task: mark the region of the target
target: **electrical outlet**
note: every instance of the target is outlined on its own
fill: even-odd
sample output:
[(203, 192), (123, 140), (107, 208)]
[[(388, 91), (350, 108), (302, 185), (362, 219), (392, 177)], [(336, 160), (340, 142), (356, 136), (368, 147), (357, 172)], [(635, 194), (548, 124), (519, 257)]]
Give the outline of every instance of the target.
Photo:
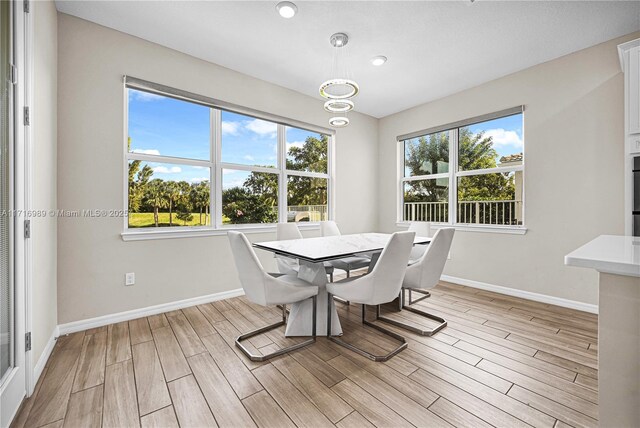
[(125, 284), (126, 286), (130, 286), (135, 284), (135, 273), (126, 273), (125, 278)]

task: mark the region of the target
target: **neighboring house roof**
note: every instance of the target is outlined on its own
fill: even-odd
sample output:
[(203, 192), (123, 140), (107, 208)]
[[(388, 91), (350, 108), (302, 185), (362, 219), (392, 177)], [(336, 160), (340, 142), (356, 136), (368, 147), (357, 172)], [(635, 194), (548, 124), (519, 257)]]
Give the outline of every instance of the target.
[(519, 154), (514, 154), (506, 156), (501, 157), (500, 159), (500, 163), (502, 164), (507, 163), (518, 162), (522, 162), (523, 160), (523, 153), (517, 153)]

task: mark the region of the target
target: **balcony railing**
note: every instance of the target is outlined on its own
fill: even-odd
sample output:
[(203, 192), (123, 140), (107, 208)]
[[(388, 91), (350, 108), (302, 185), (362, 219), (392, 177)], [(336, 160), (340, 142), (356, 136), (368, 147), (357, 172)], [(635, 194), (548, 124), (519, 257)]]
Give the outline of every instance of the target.
[(328, 220), (328, 209), (327, 205), (308, 205), (304, 206), (287, 206), (287, 222), (293, 222), (306, 221), (315, 222)]
[[(468, 224), (509, 225), (518, 225), (522, 224), (522, 201), (518, 200), (494, 200), (490, 201), (459, 201), (457, 208), (457, 223)], [(449, 221), (449, 207), (448, 202), (406, 202), (403, 208), (403, 221), (412, 221), (440, 222), (445, 223)]]

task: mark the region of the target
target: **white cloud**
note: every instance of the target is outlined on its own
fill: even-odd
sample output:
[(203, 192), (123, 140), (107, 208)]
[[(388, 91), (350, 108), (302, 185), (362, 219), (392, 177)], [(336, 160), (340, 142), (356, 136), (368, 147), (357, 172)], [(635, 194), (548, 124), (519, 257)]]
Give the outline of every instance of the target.
[(199, 177), (197, 178), (192, 178), (188, 180), (191, 183), (199, 183), (204, 181), (208, 181), (209, 179), (209, 177)]
[(253, 156), (249, 155), (245, 155), (243, 158), (246, 160), (251, 161), (255, 161), (255, 158)]
[(192, 166), (193, 169), (204, 169), (207, 167), (199, 166)]
[(139, 154), (154, 155), (160, 155), (160, 154), (159, 150), (153, 149), (135, 149), (131, 152)]
[(249, 130), (261, 136), (275, 136), (277, 129), (277, 124), (257, 119), (255, 119), (245, 123), (245, 127)]
[(173, 174), (182, 172), (182, 168), (175, 166), (168, 168), (165, 166), (158, 166), (152, 169), (155, 173), (166, 174)]
[(303, 141), (296, 141), (292, 142), (288, 142), (286, 143), (286, 147), (287, 153), (291, 147), (296, 147), (301, 148), (304, 146), (305, 142)]
[(221, 130), (223, 135), (237, 135), (240, 126), (240, 122), (227, 121), (223, 121), (221, 126)]
[(243, 187), (245, 180), (239, 178), (235, 178), (224, 182), (224, 190), (236, 187)]
[(164, 99), (164, 97), (163, 96), (151, 93), (139, 91), (132, 91), (130, 93), (132, 97), (139, 101), (145, 102), (149, 102)]
[(499, 127), (498, 129), (490, 129), (485, 132), (485, 137), (491, 137), (494, 145), (494, 147), (502, 147), (509, 146), (513, 147), (522, 148), (523, 146), (523, 141), (518, 134), (514, 131), (508, 131)]

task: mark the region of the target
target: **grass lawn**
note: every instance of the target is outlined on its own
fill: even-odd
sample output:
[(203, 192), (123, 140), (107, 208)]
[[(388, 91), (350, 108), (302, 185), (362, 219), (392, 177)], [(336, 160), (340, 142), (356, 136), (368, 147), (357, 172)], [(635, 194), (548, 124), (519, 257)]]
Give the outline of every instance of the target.
[[(155, 227), (154, 216), (152, 212), (148, 213), (129, 213), (129, 227), (135, 228), (142, 227)], [(187, 222), (186, 223), (176, 218), (176, 213), (173, 213), (173, 227), (180, 226), (194, 226), (209, 225), (210, 221), (210, 217), (202, 213), (202, 224), (200, 224), (200, 213), (192, 213), (193, 219)], [(169, 227), (169, 213), (164, 213), (159, 213), (158, 224), (159, 227)]]

